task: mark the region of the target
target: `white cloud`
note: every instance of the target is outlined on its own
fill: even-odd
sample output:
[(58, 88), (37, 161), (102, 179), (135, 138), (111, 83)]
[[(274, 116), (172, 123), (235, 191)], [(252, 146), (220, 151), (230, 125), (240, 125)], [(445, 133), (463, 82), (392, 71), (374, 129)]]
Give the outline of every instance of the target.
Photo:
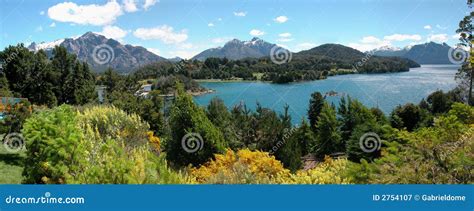
[(44, 11), (39, 11), (41, 12), (38, 14), (43, 15), (46, 13)]
[(126, 12), (134, 12), (138, 11), (138, 8), (136, 4), (136, 0), (123, 0), (123, 7)]
[(384, 40), (391, 41), (404, 41), (409, 40), (414, 41), (418, 41), (422, 39), (420, 35), (416, 34), (412, 35), (404, 34), (395, 34), (387, 36), (386, 37), (385, 35)]
[(43, 31), (43, 27), (42, 26), (38, 26), (35, 30), (37, 32), (42, 32)]
[(447, 34), (433, 34), (435, 35), (430, 35), (430, 37), (428, 39), (429, 43), (431, 40), (432, 42), (436, 42), (440, 43), (447, 42), (449, 39)]
[(386, 40), (382, 40), (376, 37), (372, 36), (365, 36), (367, 37), (363, 37), (358, 43), (349, 43), (348, 46), (363, 52), (369, 51), (383, 46), (391, 46), (391, 45), (390, 41)]
[(115, 21), (117, 17), (123, 14), (120, 5), (115, 1), (110, 1), (103, 5), (89, 4), (91, 5), (78, 5), (74, 3), (70, 2), (66, 2), (57, 4), (53, 6), (48, 9), (48, 16), (52, 19), (61, 22), (69, 22), (83, 25), (87, 25), (87, 24), (99, 26), (106, 25), (110, 24)]
[(145, 0), (145, 4), (144, 4), (143, 8), (146, 10), (157, 3), (159, 1), (157, 0)]
[(451, 36), (452, 39), (459, 40), (461, 37), (461, 33), (457, 33), (459, 34), (455, 34)]
[(147, 50), (157, 55), (160, 55), (160, 50), (155, 48), (146, 48)]
[(216, 20), (221, 21), (222, 21), (222, 18), (219, 18)]
[(190, 50), (184, 51), (179, 50), (177, 51), (170, 51), (169, 54), (175, 56), (185, 59), (189, 59), (198, 54), (200, 52), (196, 51), (188, 51)]
[(274, 21), (278, 23), (284, 23), (288, 21), (288, 17), (284, 16), (279, 16), (275, 18)]
[(53, 22), (48, 26), (51, 27), (55, 27), (57, 25), (55, 24), (57, 23)]
[(174, 32), (174, 30), (172, 27), (165, 25), (164, 25), (152, 28), (139, 28), (134, 31), (133, 34), (136, 37), (145, 40), (150, 40), (155, 39), (160, 40), (166, 44), (175, 44), (183, 42), (187, 40), (188, 36), (186, 32), (184, 30), (180, 32)]
[(431, 30), (432, 28), (432, 26), (430, 25), (426, 25), (425, 24), (424, 29)]
[(298, 50), (298, 51), (302, 50), (306, 50), (309, 49), (316, 47), (317, 44), (313, 43), (306, 42), (302, 43), (297, 44), (297, 46), (296, 46)]
[(246, 12), (240, 11), (242, 12), (235, 12), (233, 13), (235, 16), (244, 17), (246, 16), (247, 12)]
[(439, 29), (444, 30), (448, 28), (449, 27), (444, 27), (438, 24), (435, 26)]
[(213, 23), (209, 23), (208, 26), (210, 27), (214, 27), (214, 24)]
[(220, 38), (216, 38), (212, 39), (212, 42), (218, 44), (224, 43), (228, 41), (234, 39), (231, 37), (218, 37)]
[(97, 33), (102, 35), (108, 38), (117, 39), (115, 40), (120, 40), (126, 36), (129, 32), (120, 28), (121, 27), (115, 26), (105, 26), (102, 31), (103, 32), (97, 32)]
[(249, 33), (250, 35), (255, 36), (261, 36), (265, 34), (265, 32), (263, 31), (261, 31), (257, 29), (252, 29)]
[(290, 33), (282, 33), (277, 36), (279, 36), (279, 40), (278, 38), (277, 41), (282, 42), (289, 42), (293, 40), (291, 37), (293, 35)]
[(286, 45), (277, 43), (275, 44), (283, 48), (288, 49), (290, 48)]

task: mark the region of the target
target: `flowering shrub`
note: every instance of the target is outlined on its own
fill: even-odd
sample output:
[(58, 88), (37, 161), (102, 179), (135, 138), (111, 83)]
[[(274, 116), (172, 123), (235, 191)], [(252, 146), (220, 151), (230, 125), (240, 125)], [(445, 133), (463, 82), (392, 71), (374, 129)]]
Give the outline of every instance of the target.
[(315, 168), (305, 171), (299, 171), (294, 174), (280, 175), (275, 181), (276, 183), (287, 184), (350, 184), (351, 182), (350, 178), (344, 176), (344, 172), (347, 170), (348, 164), (351, 162), (346, 159), (338, 159), (334, 160), (329, 157), (326, 157), (324, 163), (322, 163)]
[(158, 155), (161, 150), (161, 142), (159, 137), (154, 136), (154, 133), (152, 131), (148, 131), (147, 134), (149, 143), (151, 146), (153, 151), (157, 153)]
[(113, 106), (96, 106), (87, 108), (80, 112), (79, 111), (78, 118), (79, 125), (83, 128), (87, 128), (89, 127), (96, 132), (99, 137), (104, 140), (111, 139), (117, 141), (124, 141), (126, 146), (140, 146), (147, 143), (147, 132), (149, 128), (148, 124), (142, 121), (138, 115), (134, 114), (129, 114)]
[(266, 152), (256, 151), (251, 151), (248, 149), (243, 149), (236, 152), (228, 149), (225, 154), (216, 154), (215, 159), (205, 164), (198, 168), (192, 168), (191, 173), (196, 179), (197, 182), (202, 183), (233, 184), (248, 184), (271, 183), (274, 178), (278, 175), (284, 175), (289, 174), (289, 170), (285, 169), (280, 161), (277, 160)]
[(133, 184), (156, 183), (194, 183), (191, 179), (171, 170), (167, 165), (164, 155), (159, 157), (151, 151), (148, 141), (155, 149), (159, 149), (159, 139), (151, 133), (146, 133), (148, 129), (147, 125), (143, 123), (134, 115), (129, 115), (113, 107), (93, 107), (82, 112), (76, 112), (71, 106), (62, 106), (36, 114), (26, 122), (23, 132), (27, 141), (27, 160), (24, 172), (27, 183), (62, 184)]

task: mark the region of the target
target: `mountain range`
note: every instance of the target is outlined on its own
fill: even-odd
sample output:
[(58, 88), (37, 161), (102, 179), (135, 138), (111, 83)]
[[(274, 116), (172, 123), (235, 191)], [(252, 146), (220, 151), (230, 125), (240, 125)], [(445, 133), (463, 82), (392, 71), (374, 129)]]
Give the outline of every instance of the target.
[(212, 57), (221, 58), (227, 58), (231, 60), (237, 60), (247, 58), (257, 58), (266, 57), (270, 55), (272, 49), (276, 51), (283, 49), (283, 48), (271, 43), (265, 41), (259, 38), (255, 37), (249, 41), (243, 41), (236, 39), (234, 39), (226, 43), (224, 46), (215, 48), (208, 49), (198, 54), (191, 59), (203, 61), (208, 58)]
[(448, 52), (451, 47), (445, 43), (440, 44), (433, 42), (429, 42), (427, 43), (410, 46), (403, 48), (398, 48), (386, 46), (378, 48), (366, 53), (370, 53), (374, 55), (381, 56), (399, 57), (406, 58), (410, 59), (420, 64), (452, 64), (449, 60)]
[[(110, 67), (122, 73), (129, 73), (140, 67), (153, 63), (165, 61), (174, 62), (183, 60), (178, 57), (167, 59), (155, 54), (140, 46), (135, 46), (127, 44), (122, 44), (118, 41), (93, 32), (88, 32), (83, 35), (78, 37), (62, 39), (47, 43), (32, 43), (27, 47), (33, 51), (44, 50), (50, 57), (55, 46), (63, 46), (70, 52), (76, 54), (79, 59), (88, 63), (95, 71), (100, 72)], [(202, 61), (210, 57), (227, 58), (233, 60), (237, 60), (247, 58), (255, 58), (268, 57), (271, 53), (272, 49), (275, 51), (285, 49), (277, 45), (267, 42), (259, 38), (255, 37), (249, 41), (243, 41), (236, 39), (231, 40), (221, 47), (213, 48), (205, 50), (193, 57), (192, 60), (198, 60)], [(403, 48), (385, 47), (375, 49), (370, 52), (374, 55), (384, 57), (400, 57), (409, 59), (421, 64), (449, 64), (448, 52), (450, 47), (446, 43), (440, 44), (432, 42)], [(337, 58), (343, 55), (349, 58), (360, 58), (364, 56), (363, 53), (354, 49), (340, 45), (322, 45), (315, 48), (299, 52), (293, 55), (296, 57), (312, 55), (316, 55), (333, 58)], [(112, 52), (113, 58), (105, 62), (96, 61), (104, 56), (106, 57), (111, 55), (99, 53), (106, 51)], [(109, 48), (97, 49), (97, 46), (106, 46)], [(335, 49), (334, 46), (340, 46)], [(330, 46), (331, 49), (326, 49)]]
[(85, 61), (96, 71), (99, 72), (103, 71), (108, 67), (110, 67), (121, 73), (127, 73), (141, 66), (156, 62), (167, 61), (166, 59), (155, 54), (140, 46), (124, 45), (117, 41), (92, 32), (88, 32), (81, 36), (76, 38), (69, 38), (58, 40), (48, 43), (43, 43), (37, 44), (33, 42), (27, 47), (33, 51), (37, 51), (41, 49), (45, 51), (50, 57), (55, 46), (64, 46), (68, 51), (77, 55), (78, 59)]

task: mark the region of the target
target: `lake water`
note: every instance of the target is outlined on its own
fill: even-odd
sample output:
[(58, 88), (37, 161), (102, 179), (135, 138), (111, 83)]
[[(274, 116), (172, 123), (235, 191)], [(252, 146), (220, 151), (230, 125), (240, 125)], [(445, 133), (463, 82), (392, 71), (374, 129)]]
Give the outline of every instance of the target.
[(388, 114), (398, 105), (411, 102), (418, 103), (422, 98), (426, 98), (429, 94), (437, 90), (442, 90), (447, 91), (452, 89), (457, 85), (454, 78), (459, 66), (451, 65), (424, 65), (419, 68), (413, 68), (408, 72), (385, 74), (360, 74), (333, 76), (325, 80), (286, 84), (275, 84), (263, 82), (207, 82), (199, 83), (205, 87), (217, 91), (213, 93), (195, 97), (195, 102), (202, 106), (207, 106), (210, 100), (215, 97), (223, 99), (227, 107), (231, 108), (240, 102), (244, 102), (248, 108), (254, 110), (258, 101), (263, 107), (271, 108), (282, 113), (285, 104), (289, 105), (289, 110), (292, 117), (293, 124), (299, 124), (302, 118), (306, 118), (309, 101), (311, 93), (318, 91), (324, 94), (330, 91), (336, 91), (339, 96), (329, 96), (325, 99), (337, 105), (342, 95), (348, 95), (359, 100), (368, 107), (378, 107)]

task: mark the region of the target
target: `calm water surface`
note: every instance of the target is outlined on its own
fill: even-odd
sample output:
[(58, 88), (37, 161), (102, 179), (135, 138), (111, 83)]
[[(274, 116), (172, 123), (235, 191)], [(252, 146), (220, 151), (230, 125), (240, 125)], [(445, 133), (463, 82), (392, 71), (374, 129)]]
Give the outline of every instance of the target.
[(323, 94), (330, 91), (336, 91), (339, 96), (327, 96), (327, 100), (337, 105), (342, 95), (349, 95), (353, 98), (357, 99), (367, 106), (372, 107), (378, 107), (388, 114), (399, 104), (411, 103), (417, 103), (434, 91), (439, 90), (447, 91), (455, 87), (456, 83), (454, 77), (458, 67), (453, 65), (425, 65), (419, 68), (412, 68), (409, 72), (386, 74), (361, 74), (334, 76), (324, 80), (286, 84), (274, 84), (262, 82), (204, 82), (200, 85), (217, 91), (215, 93), (194, 97), (195, 101), (200, 105), (207, 106), (210, 100), (215, 97), (223, 99), (226, 105), (230, 108), (241, 102), (246, 103), (248, 108), (255, 109), (257, 101), (263, 106), (282, 112), (285, 105), (289, 105), (293, 124), (298, 124), (302, 118), (306, 118), (310, 95), (317, 90)]

